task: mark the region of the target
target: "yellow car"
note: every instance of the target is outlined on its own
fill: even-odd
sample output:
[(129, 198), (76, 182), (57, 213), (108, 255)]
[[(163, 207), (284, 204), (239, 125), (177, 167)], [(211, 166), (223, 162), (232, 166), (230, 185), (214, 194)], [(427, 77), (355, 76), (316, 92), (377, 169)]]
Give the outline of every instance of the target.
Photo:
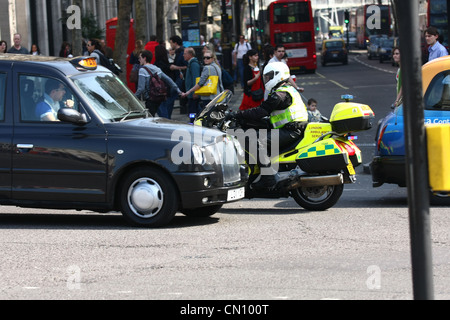
[(321, 61), (322, 66), (325, 66), (329, 62), (340, 62), (344, 64), (344, 65), (348, 64), (348, 53), (346, 47), (345, 41), (342, 39), (327, 39), (329, 40), (324, 40), (322, 44)]

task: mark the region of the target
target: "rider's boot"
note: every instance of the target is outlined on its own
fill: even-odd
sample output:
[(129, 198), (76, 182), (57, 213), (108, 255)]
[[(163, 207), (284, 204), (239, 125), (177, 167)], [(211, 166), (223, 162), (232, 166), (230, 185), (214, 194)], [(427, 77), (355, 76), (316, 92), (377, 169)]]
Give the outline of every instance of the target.
[(260, 179), (256, 182), (251, 185), (252, 189), (262, 189), (271, 188), (275, 186), (278, 180), (277, 178), (277, 174), (276, 173), (272, 175), (261, 175)]
[(259, 181), (256, 182), (251, 185), (252, 189), (273, 188), (276, 184), (278, 182), (279, 178), (277, 171), (272, 167), (271, 168), (270, 163), (265, 163), (267, 164), (260, 164), (261, 173)]

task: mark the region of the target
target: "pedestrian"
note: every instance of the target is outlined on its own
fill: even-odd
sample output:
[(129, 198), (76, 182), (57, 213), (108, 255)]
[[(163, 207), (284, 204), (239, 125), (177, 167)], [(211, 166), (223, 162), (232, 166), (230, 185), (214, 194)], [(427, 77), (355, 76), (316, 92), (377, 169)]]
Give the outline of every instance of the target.
[[(184, 49), (184, 58), (188, 64), (186, 72), (185, 81), (185, 87), (187, 91), (194, 87), (196, 83), (196, 78), (200, 77), (201, 67), (196, 55), (194, 48), (190, 47)], [(192, 123), (196, 116), (201, 110), (199, 102), (200, 102), (200, 97), (191, 92), (187, 97), (188, 101), (188, 111), (190, 122)]]
[(310, 98), (307, 103), (308, 117), (308, 122), (320, 122), (322, 116), (320, 112), (317, 108), (317, 102), (315, 99), (311, 98)]
[(67, 42), (63, 42), (61, 46), (60, 52), (59, 53), (59, 57), (63, 57), (65, 58), (69, 57), (70, 54), (71, 56), (71, 47), (69, 43)]
[(146, 43), (144, 49), (149, 51), (152, 52), (153, 56), (153, 61), (150, 62), (153, 64), (155, 63), (156, 56), (155, 55), (155, 49), (159, 44), (159, 42), (157, 40), (157, 36), (155, 35), (151, 35), (150, 37), (150, 41)]
[(37, 44), (33, 44), (31, 48), (30, 53), (32, 55), (38, 55), (42, 54), (40, 52), (40, 50)]
[[(168, 52), (164, 45), (159, 45), (155, 47), (155, 65), (161, 69), (167, 76), (174, 80), (173, 72), (170, 68), (170, 63), (168, 59)], [(159, 116), (164, 118), (171, 119), (175, 101), (178, 96), (178, 91), (173, 89), (168, 92), (168, 96), (166, 100), (162, 102), (157, 112)]]
[(431, 61), (437, 58), (448, 55), (448, 52), (446, 48), (441, 44), (440, 44), (438, 40), (439, 36), (438, 30), (434, 27), (430, 26), (432, 27), (428, 27), (425, 31), (425, 38), (427, 43), (429, 47), (428, 48), (429, 56), (428, 61)]
[(3, 40), (1, 40), (0, 43), (0, 53), (7, 53), (7, 42)]
[(21, 36), (19, 33), (15, 33), (13, 38), (14, 44), (8, 51), (7, 53), (18, 54), (29, 54), (29, 51), (25, 48), (21, 46)]
[(152, 75), (149, 73), (155, 74), (162, 80), (163, 80), (167, 87), (176, 90), (179, 95), (183, 94), (178, 88), (171, 78), (164, 74), (161, 69), (154, 65), (150, 63), (153, 58), (153, 54), (147, 50), (143, 50), (139, 56), (139, 60), (142, 67), (139, 71), (139, 77), (138, 88), (135, 94), (137, 98), (142, 98), (145, 102), (146, 107), (149, 111), (152, 116), (155, 116), (161, 103), (161, 102), (151, 100), (148, 94), (148, 90), (147, 90), (150, 86), (150, 82)]
[(97, 64), (107, 67), (106, 65), (102, 64), (102, 54), (106, 59), (105, 53), (101, 50), (103, 50), (99, 40), (95, 39), (92, 39), (87, 42), (87, 48), (89, 55), (95, 58), (97, 62)]
[(214, 45), (211, 43), (207, 43), (209, 44), (205, 44), (202, 49), (202, 56), (204, 55), (206, 51), (210, 51), (214, 53), (215, 53)]
[[(186, 71), (187, 67), (187, 63), (184, 59), (183, 54), (184, 56), (184, 48), (182, 39), (179, 36), (175, 35), (170, 37), (169, 42), (170, 46), (175, 52), (175, 58), (173, 63), (170, 68), (174, 72), (175, 82), (181, 91), (186, 92), (184, 78)], [(187, 98), (180, 97), (180, 113), (186, 113), (187, 105)]]
[(168, 52), (168, 59), (170, 64), (173, 64), (175, 60), (176, 56), (175, 51), (172, 47), (169, 47)]
[(264, 69), (271, 59), (273, 58), (274, 54), (274, 47), (269, 44), (265, 46), (263, 51), (264, 57), (264, 63), (262, 69), (262, 73), (264, 70)]
[(224, 90), (223, 87), (221, 78), (222, 76), (220, 67), (216, 61), (217, 59), (213, 51), (206, 51), (203, 57), (204, 62), (204, 66), (200, 76), (198, 83), (188, 90), (183, 95), (184, 97), (189, 96), (189, 94), (193, 93), (202, 87), (207, 83), (209, 76), (218, 76), (217, 90), (216, 94), (205, 96), (202, 95), (200, 99), (200, 105), (202, 109), (218, 94)]
[[(269, 60), (269, 63), (276, 62), (281, 62), (287, 65), (286, 53), (284, 45), (276, 45), (274, 49), (274, 53), (273, 57)], [(289, 82), (294, 88), (300, 92), (304, 92), (304, 88), (302, 88), (298, 87), (294, 79), (296, 77), (292, 75), (289, 80)], [(269, 93), (266, 93), (266, 98)]]
[(129, 60), (129, 64), (133, 66), (131, 71), (130, 72), (130, 82), (135, 84), (135, 91), (137, 90), (139, 77), (140, 62), (139, 61), (139, 54), (144, 50), (144, 46), (142, 40), (136, 40), (135, 43), (135, 47), (133, 51), (131, 52)]
[(399, 67), (396, 74), (396, 80), (397, 84), (396, 89), (396, 94), (397, 92), (396, 99), (394, 104), (394, 108), (402, 104), (402, 79), (401, 75), (400, 56), (400, 50), (398, 47), (394, 47), (392, 53), (393, 51), (393, 58), (394, 62), (398, 64)]
[(244, 69), (243, 56), (251, 49), (252, 49), (249, 43), (245, 41), (245, 36), (240, 34), (239, 41), (235, 46), (233, 52), (233, 65), (235, 69), (235, 80), (236, 84), (239, 76), (241, 87), (242, 88), (244, 88)]
[(98, 65), (100, 65), (108, 69), (112, 72), (117, 75), (119, 74), (119, 69), (118, 71), (111, 59), (107, 58), (102, 46), (100, 40), (96, 39), (92, 39), (88, 41), (87, 46), (88, 51), (90, 56), (94, 57), (96, 60)]
[(113, 59), (113, 49), (107, 45), (106, 40), (104, 39), (103, 39), (99, 40), (102, 50), (105, 54), (105, 56), (109, 59)]
[(239, 110), (245, 110), (253, 108), (259, 106), (262, 102), (264, 98), (264, 87), (261, 75), (263, 75), (259, 67), (259, 58), (258, 51), (254, 49), (250, 49), (243, 57), (244, 67), (244, 91), (243, 98)]

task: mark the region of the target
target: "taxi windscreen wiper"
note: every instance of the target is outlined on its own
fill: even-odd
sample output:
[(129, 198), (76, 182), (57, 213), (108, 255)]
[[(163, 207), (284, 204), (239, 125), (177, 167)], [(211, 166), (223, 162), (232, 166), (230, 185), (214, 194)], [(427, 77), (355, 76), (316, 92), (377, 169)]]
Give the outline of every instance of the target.
[(138, 111), (132, 110), (128, 112), (120, 115), (119, 117), (115, 118), (115, 120), (120, 118), (120, 121), (118, 122), (122, 122), (126, 120), (131, 114), (144, 115), (147, 117), (147, 112), (145, 111)]

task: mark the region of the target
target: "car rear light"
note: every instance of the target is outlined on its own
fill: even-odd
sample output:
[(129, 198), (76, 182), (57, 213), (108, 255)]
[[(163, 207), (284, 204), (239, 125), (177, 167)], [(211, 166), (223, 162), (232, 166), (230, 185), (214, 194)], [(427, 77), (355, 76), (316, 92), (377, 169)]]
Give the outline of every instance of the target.
[(380, 151), (380, 149), (381, 141), (387, 127), (387, 125), (385, 125), (380, 132), (377, 143), (377, 150)]

